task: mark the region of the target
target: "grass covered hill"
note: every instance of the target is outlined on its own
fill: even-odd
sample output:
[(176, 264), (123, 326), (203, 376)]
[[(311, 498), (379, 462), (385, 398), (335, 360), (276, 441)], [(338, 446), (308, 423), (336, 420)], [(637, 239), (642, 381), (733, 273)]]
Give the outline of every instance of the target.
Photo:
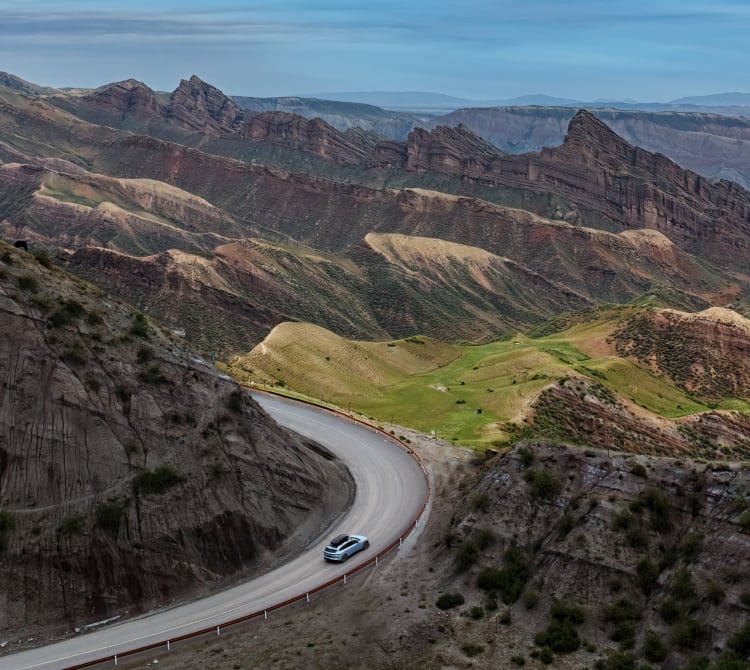
[[(238, 379), (273, 385), (356, 410), (380, 422), (409, 426), (463, 444), (483, 447), (503, 445), (522, 436), (543, 436), (585, 445), (618, 448), (637, 453), (697, 455), (703, 457), (750, 457), (749, 395), (730, 391), (720, 397), (695, 393), (687, 386), (678, 384), (669, 376), (621, 350), (622, 333), (637, 319), (672, 318), (676, 311), (630, 306), (594, 310), (570, 322), (565, 330), (538, 337), (518, 336), (478, 346), (448, 345), (423, 336), (385, 342), (350, 342), (311, 324), (281, 324), (248, 355), (234, 358), (226, 369)], [(693, 338), (703, 337), (703, 345), (691, 349), (693, 369), (706, 370), (714, 353), (713, 339), (726, 314), (732, 314), (734, 339), (726, 341), (739, 358), (750, 340), (743, 328), (748, 322), (734, 312), (703, 312), (704, 331), (695, 330)], [(674, 330), (671, 338), (680, 337), (681, 329)]]

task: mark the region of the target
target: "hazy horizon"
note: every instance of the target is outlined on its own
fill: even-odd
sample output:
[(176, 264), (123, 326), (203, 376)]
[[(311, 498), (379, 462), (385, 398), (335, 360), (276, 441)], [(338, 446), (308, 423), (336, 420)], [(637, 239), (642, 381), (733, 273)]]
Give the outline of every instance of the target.
[(0, 0), (0, 68), (37, 84), (58, 87), (95, 87), (123, 79), (136, 78), (156, 90), (172, 91), (182, 79), (194, 74), (229, 94), (264, 97), (322, 92), (432, 92), (472, 100), (508, 99), (532, 94), (591, 101), (634, 99), (645, 102), (667, 102), (676, 98), (748, 90), (746, 35), (750, 33), (750, 6), (740, 0), (704, 1), (636, 0), (621, 8), (590, 0), (517, 2), (510, 0), (414, 0), (410, 3), (383, 0), (377, 5), (354, 5), (343, 0), (256, 0), (252, 2), (189, 0), (113, 0), (105, 6), (93, 0)]

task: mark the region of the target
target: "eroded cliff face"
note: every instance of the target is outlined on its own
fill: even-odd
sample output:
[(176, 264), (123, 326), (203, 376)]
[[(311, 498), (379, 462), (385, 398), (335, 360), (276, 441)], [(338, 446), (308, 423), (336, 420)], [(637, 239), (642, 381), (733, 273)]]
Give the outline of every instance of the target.
[(329, 517), (345, 506), (351, 491), (350, 477), (334, 457), (279, 428), (236, 384), (187, 350), (181, 338), (164, 334), (145, 317), (57, 269), (43, 267), (29, 254), (0, 244), (0, 310), (2, 318), (0, 345), (0, 511), (3, 521), (0, 533), (0, 631), (30, 631), (46, 627), (61, 632), (108, 616), (143, 611), (202, 585), (216, 584), (260, 564), (265, 552), (276, 549), (294, 531), (316, 535)]
[[(461, 642), (487, 643), (487, 626), (458, 627), (469, 607), (490, 602), (493, 582), (501, 613), (507, 606), (506, 637), (517, 644), (491, 644), (482, 655), (483, 667), (510, 667), (509, 655), (526, 656), (537, 634), (553, 627), (553, 606), (579, 612), (575, 625), (568, 627), (568, 646), (551, 641), (557, 663), (590, 666), (624, 648), (632, 657), (653, 660), (644, 639), (656, 635), (664, 667), (684, 667), (689, 657), (719, 655), (746, 619), (745, 596), (750, 556), (750, 538), (740, 519), (748, 506), (747, 492), (750, 476), (746, 463), (699, 463), (685, 459), (645, 457), (573, 447), (555, 442), (523, 442), (502, 456), (491, 459), (469, 485), (463, 501), (457, 504), (443, 543), (436, 545), (434, 565), (443, 592), (458, 592), (465, 596), (467, 608), (449, 610), (440, 620), (444, 630), (461, 631)], [(474, 548), (473, 560), (466, 560), (468, 546)], [(537, 637), (537, 653), (546, 643)]]
[(186, 129), (214, 135), (237, 131), (241, 126), (243, 119), (243, 112), (233, 100), (214, 87), (194, 75), (188, 80), (182, 80), (177, 88), (172, 94), (166, 110), (166, 117)]
[(241, 138), (256, 142), (269, 142), (283, 145), (288, 148), (309, 152), (342, 165), (360, 165), (367, 159), (376, 143), (374, 138), (360, 129), (349, 129), (342, 133), (318, 117), (310, 120), (295, 114), (277, 111), (256, 114), (245, 122), (241, 130)]

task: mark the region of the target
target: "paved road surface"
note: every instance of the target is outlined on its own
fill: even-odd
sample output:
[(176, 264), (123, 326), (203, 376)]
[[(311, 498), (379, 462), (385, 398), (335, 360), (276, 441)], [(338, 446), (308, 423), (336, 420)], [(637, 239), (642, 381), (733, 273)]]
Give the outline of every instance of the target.
[(413, 457), (383, 436), (341, 417), (301, 404), (262, 394), (254, 394), (255, 399), (281, 424), (316, 440), (336, 453), (348, 465), (356, 484), (356, 495), (352, 509), (326, 534), (326, 539), (341, 532), (368, 534), (371, 545), (370, 549), (354, 556), (343, 565), (325, 563), (322, 558), (323, 541), (281, 566), (253, 580), (203, 599), (77, 636), (58, 643), (0, 658), (0, 670), (58, 670), (100, 657), (120, 654), (127, 650), (218, 624), (235, 617), (260, 610), (310, 590), (363, 562), (395, 540), (419, 510), (425, 495), (426, 483), (421, 468)]

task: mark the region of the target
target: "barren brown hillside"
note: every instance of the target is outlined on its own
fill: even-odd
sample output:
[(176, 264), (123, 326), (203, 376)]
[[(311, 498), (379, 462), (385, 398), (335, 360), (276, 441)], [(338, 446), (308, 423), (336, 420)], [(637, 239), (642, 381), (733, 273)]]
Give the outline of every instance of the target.
[(0, 397), (0, 589), (0, 628), (5, 636), (45, 628), (59, 632), (127, 610), (132, 614), (167, 602), (187, 590), (218, 584), (254, 569), (268, 550), (277, 550), (294, 531), (317, 534), (329, 511), (346, 505), (349, 477), (336, 460), (280, 429), (233, 381), (187, 350), (182, 339), (162, 333), (147, 317), (50, 265), (48, 260), (0, 244), (0, 309), (1, 313), (0, 370), (4, 388)]

